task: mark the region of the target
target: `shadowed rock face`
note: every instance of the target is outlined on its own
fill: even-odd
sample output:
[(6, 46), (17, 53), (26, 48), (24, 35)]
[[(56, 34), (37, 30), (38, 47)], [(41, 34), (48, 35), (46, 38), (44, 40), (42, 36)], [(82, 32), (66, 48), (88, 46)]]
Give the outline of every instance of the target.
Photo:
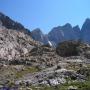
[(75, 33), (75, 32), (72, 27), (72, 26), (68, 23), (63, 26), (61, 26), (53, 28), (51, 32), (49, 32), (48, 36), (50, 40), (51, 41), (55, 42), (57, 44), (64, 41), (73, 40), (77, 40), (78, 38), (76, 34)]
[(49, 40), (48, 39), (47, 35), (44, 35), (40, 29), (38, 28), (34, 30), (31, 32), (31, 34), (32, 38), (37, 41), (39, 41), (45, 44), (47, 44)]
[(30, 31), (28, 29), (24, 28), (25, 27), (21, 24), (12, 20), (12, 19), (5, 15), (1, 13), (0, 14), (0, 25), (3, 26), (8, 29), (18, 30), (28, 34), (30, 34)]
[(87, 19), (86, 20), (83, 25), (81, 31), (81, 35), (82, 41), (89, 43), (90, 43), (90, 19), (89, 18)]
[(81, 39), (81, 31), (78, 25), (74, 27), (73, 28), (73, 29), (75, 33), (75, 34), (77, 37), (76, 38), (77, 40)]

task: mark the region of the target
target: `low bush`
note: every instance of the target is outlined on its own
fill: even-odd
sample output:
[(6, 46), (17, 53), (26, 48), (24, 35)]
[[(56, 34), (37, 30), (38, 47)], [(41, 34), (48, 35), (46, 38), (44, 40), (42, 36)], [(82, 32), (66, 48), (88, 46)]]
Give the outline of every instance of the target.
[(61, 43), (57, 46), (56, 50), (57, 54), (61, 56), (66, 56), (66, 57), (70, 56), (74, 56), (79, 55), (80, 50), (79, 50), (78, 46), (79, 48), (79, 42), (77, 41), (66, 41)]

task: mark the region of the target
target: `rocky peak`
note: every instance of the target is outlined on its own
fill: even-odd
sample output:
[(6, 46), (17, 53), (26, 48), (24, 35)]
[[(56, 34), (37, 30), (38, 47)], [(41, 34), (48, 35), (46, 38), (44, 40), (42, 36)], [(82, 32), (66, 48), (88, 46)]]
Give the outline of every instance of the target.
[(84, 23), (81, 30), (82, 41), (90, 43), (90, 19), (88, 18), (87, 18)]
[(68, 29), (72, 28), (71, 24), (67, 23), (63, 26), (61, 27), (67, 29)]
[(42, 35), (43, 34), (41, 30), (38, 28), (37, 28), (33, 30), (32, 33), (33, 34), (37, 34)]
[(61, 26), (56, 26), (58, 27), (54, 27), (49, 33), (54, 32), (56, 32), (61, 29)]
[(61, 35), (60, 31), (62, 27), (60, 26), (56, 26), (58, 27), (54, 27), (48, 34), (48, 37), (50, 41), (57, 43), (59, 43), (57, 42), (61, 39), (58, 37), (61, 37)]
[(57, 44), (64, 41), (71, 40), (76, 40), (77, 38), (77, 37), (71, 25), (71, 24), (68, 23), (63, 26), (59, 26), (52, 29), (50, 33), (49, 31), (48, 37), (49, 36), (50, 41), (52, 41), (56, 43)]
[(90, 29), (90, 19), (88, 18), (87, 18), (84, 23), (81, 30), (83, 31), (84, 29), (84, 31)]
[(77, 25), (73, 27), (73, 30), (76, 31), (80, 32), (80, 27)]
[(88, 18), (84, 21), (87, 23), (89, 22), (90, 24), (90, 18)]
[(31, 32), (31, 34), (32, 38), (37, 41), (39, 41), (45, 44), (49, 43), (48, 42), (48, 38), (46, 34), (45, 36), (39, 28), (36, 29)]

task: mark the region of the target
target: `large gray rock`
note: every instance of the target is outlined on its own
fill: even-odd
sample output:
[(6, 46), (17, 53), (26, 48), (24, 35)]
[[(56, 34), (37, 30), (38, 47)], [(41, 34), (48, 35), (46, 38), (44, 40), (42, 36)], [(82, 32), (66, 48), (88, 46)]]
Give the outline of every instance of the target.
[(21, 57), (21, 55), (25, 55), (26, 54), (33, 48), (39, 44), (37, 43), (28, 35), (23, 32), (17, 31), (18, 30), (6, 29), (0, 28), (0, 57), (2, 61), (3, 59), (6, 60), (15, 60), (13, 59)]

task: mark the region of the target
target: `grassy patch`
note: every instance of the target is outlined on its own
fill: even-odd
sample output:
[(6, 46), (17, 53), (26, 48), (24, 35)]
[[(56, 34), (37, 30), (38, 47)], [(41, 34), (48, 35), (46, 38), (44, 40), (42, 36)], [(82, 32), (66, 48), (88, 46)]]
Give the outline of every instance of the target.
[(38, 72), (40, 70), (36, 67), (25, 67), (25, 69), (21, 69), (23, 70), (17, 72), (16, 74), (16, 78), (19, 78), (26, 74), (31, 73)]

